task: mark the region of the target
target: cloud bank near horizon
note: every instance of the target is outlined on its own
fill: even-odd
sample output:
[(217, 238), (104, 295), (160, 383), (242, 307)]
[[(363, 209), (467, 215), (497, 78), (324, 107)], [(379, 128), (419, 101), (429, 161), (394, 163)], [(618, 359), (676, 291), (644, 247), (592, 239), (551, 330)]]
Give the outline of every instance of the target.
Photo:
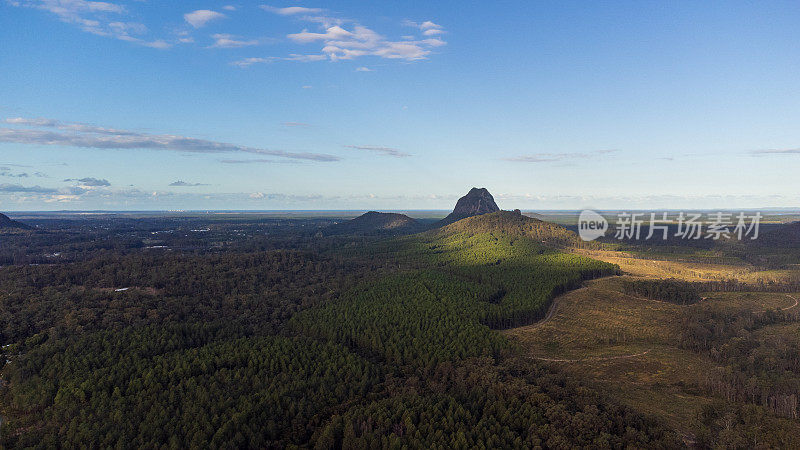
[(74, 122), (62, 122), (57, 120), (44, 118), (27, 118), (17, 117), (4, 120), (8, 124), (36, 128), (16, 128), (0, 127), (0, 143), (11, 143), (31, 145), (46, 145), (98, 149), (165, 150), (195, 153), (244, 153), (282, 158), (323, 162), (340, 161), (340, 157), (334, 155), (308, 152), (293, 152), (253, 147), (176, 135), (154, 134), (113, 128), (109, 128)]

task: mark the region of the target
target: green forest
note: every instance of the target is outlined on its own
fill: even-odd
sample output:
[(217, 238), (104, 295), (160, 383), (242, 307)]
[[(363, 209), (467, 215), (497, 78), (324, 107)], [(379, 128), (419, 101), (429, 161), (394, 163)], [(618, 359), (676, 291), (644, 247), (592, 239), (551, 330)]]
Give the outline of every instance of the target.
[[(682, 446), (685, 436), (658, 419), (642, 413), (555, 365), (529, 358), (502, 331), (543, 321), (557, 296), (581, 287), (589, 280), (622, 274), (618, 266), (586, 257), (573, 249), (595, 249), (561, 226), (503, 211), (461, 220), (445, 227), (405, 236), (320, 235), (325, 221), (179, 223), (177, 233), (162, 233), (168, 222), (121, 223), (59, 236), (52, 229), (6, 236), (0, 248), (8, 263), (0, 268), (0, 337), (3, 365), (0, 380), (0, 444), (6, 448), (477, 448), (673, 448)], [(694, 444), (711, 447), (739, 442), (742, 449), (768, 432), (773, 443), (796, 442), (781, 430), (769, 431), (777, 418), (797, 420), (799, 383), (798, 340), (761, 337), (760, 329), (797, 323), (797, 314), (778, 310), (755, 313), (687, 309), (679, 316), (682, 348), (711, 358), (719, 369), (707, 373), (698, 389), (723, 403), (706, 407), (695, 421)], [(788, 285), (622, 278), (627, 295), (680, 305), (696, 304), (705, 291), (784, 291)], [(57, 261), (46, 256), (61, 246), (65, 249)], [(189, 231), (202, 225), (211, 231), (194, 235)]]
[(615, 266), (557, 250), (575, 237), (563, 228), (503, 212), (459, 222), (446, 228), (408, 237), (333, 240), (321, 245), (303, 245), (304, 239), (280, 237), (286, 248), (258, 249), (232, 248), (208, 252), (91, 251), (63, 264), (36, 265), (18, 264), (0, 268), (0, 328), (4, 357), (2, 400), (2, 442), (5, 447), (238, 448), (311, 447), (319, 448), (408, 447), (447, 448), (485, 447), (673, 447), (678, 437), (664, 426), (615, 403), (584, 384), (547, 367), (518, 359), (514, 345), (495, 330), (533, 322), (543, 317), (553, 298), (588, 279), (618, 273)]

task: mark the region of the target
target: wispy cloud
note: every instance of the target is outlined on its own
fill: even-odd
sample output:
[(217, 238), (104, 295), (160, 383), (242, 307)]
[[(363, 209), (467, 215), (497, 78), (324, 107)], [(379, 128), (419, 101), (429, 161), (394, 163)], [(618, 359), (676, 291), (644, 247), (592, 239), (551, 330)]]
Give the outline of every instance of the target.
[[(215, 193), (173, 190), (153, 191), (144, 191), (136, 188), (116, 189), (105, 188), (87, 189), (75, 186), (56, 188), (37, 186), (24, 186), (17, 184), (0, 184), (0, 196), (4, 203), (33, 204), (66, 203), (77, 205), (113, 207), (123, 205), (128, 206), (137, 205), (144, 208), (180, 207), (190, 202), (198, 202), (208, 205), (217, 205), (224, 208), (234, 204), (260, 206), (270, 203), (307, 205), (311, 202), (323, 203), (333, 201), (340, 197), (317, 194), (295, 194), (275, 192), (239, 192)], [(201, 184), (186, 184), (192, 186)]]
[[(309, 62), (327, 60), (350, 60), (365, 56), (412, 61), (426, 59), (438, 47), (447, 45), (441, 37), (447, 33), (442, 26), (429, 20), (420, 22), (405, 21), (404, 24), (415, 29), (414, 35), (389, 38), (351, 19), (337, 17), (324, 9), (297, 5), (289, 6), (260, 5), (264, 11), (307, 24), (308, 28), (286, 35), (290, 41), (302, 45), (319, 45), (313, 52), (293, 52), (287, 56), (266, 56), (246, 58), (232, 62), (234, 66), (245, 68), (254, 64), (281, 61)], [(152, 48), (165, 49), (178, 45), (192, 44), (198, 41), (192, 31), (229, 17), (226, 13), (237, 11), (237, 5), (219, 6), (218, 10), (200, 9), (183, 13), (184, 26), (174, 29), (165, 37), (154, 36), (145, 24), (135, 19), (144, 15), (136, 11), (136, 2), (73, 0), (4, 0), (10, 6), (38, 9), (54, 15), (61, 21), (78, 27), (82, 30), (100, 36), (108, 37)], [(256, 45), (265, 41), (237, 37), (232, 31), (213, 34), (211, 48), (238, 48)]]
[(250, 67), (251, 65), (265, 63), (271, 63), (277, 61), (286, 61), (309, 62), (319, 61), (327, 59), (327, 56), (320, 54), (312, 54), (308, 55), (300, 54), (291, 54), (286, 57), (254, 57), (246, 58), (232, 62), (231, 65), (233, 65), (242, 68)]
[(446, 33), (445, 32), (442, 26), (435, 23), (431, 21), (427, 21), (420, 23), (415, 22), (407, 20), (403, 21), (404, 25), (419, 28), (424, 36), (433, 36), (438, 35)]
[(125, 21), (124, 18), (128, 16), (128, 10), (119, 3), (79, 0), (7, 0), (8, 4), (18, 7), (26, 7), (46, 11), (55, 15), (63, 22), (78, 26), (82, 30), (97, 35), (113, 38), (149, 47), (162, 49), (169, 48), (171, 44), (161, 39), (144, 38), (149, 31), (143, 23)]
[(346, 148), (366, 151), (378, 153), (386, 156), (399, 157), (407, 157), (411, 156), (411, 154), (403, 152), (398, 149), (390, 147), (379, 146), (347, 145)]
[(240, 68), (246, 68), (251, 66), (255, 64), (268, 63), (272, 62), (276, 59), (272, 58), (251, 57), (231, 62), (231, 65), (236, 66)]
[(538, 163), (555, 162), (570, 160), (592, 158), (594, 158), (615, 153), (619, 150), (597, 150), (599, 151), (585, 152), (561, 153), (540, 153), (525, 155), (521, 155), (513, 157), (503, 158), (504, 160), (514, 162)]
[(0, 177), (17, 178), (27, 178), (32, 177), (45, 178), (48, 176), (41, 172), (35, 172), (31, 174), (27, 172), (20, 172), (16, 173), (12, 172), (12, 168), (7, 166), (0, 166)]
[(326, 198), (325, 196), (317, 194), (305, 195), (296, 195), (277, 193), (270, 193), (256, 192), (249, 195), (249, 199), (260, 200), (280, 200), (285, 201), (287, 200), (295, 202), (302, 202), (316, 200), (320, 200)]
[(282, 8), (265, 5), (261, 5), (260, 8), (270, 12), (277, 13), (275, 14), (290, 16), (288, 15), (311, 14), (321, 13), (324, 9), (316, 8), (312, 8), (296, 6), (288, 7), (282, 7)]
[(226, 17), (225, 14), (220, 13), (212, 10), (196, 10), (189, 13), (184, 14), (184, 20), (194, 28), (200, 28), (204, 26), (211, 21), (221, 19)]
[(216, 41), (208, 48), (238, 48), (242, 47), (258, 45), (260, 41), (256, 40), (241, 40), (236, 36), (228, 34), (213, 34), (211, 37)]
[(290, 61), (309, 62), (325, 60), (327, 58), (323, 55), (315, 54), (291, 54), (287, 57), (281, 58), (279, 59)]
[[(299, 44), (321, 44), (320, 53), (312, 55), (302, 55), (303, 59), (281, 58), (249, 58), (232, 63), (240, 67), (247, 67), (256, 63), (275, 61), (277, 59), (305, 61), (328, 59), (332, 61), (353, 59), (364, 56), (374, 56), (390, 59), (399, 59), (410, 61), (425, 59), (431, 54), (434, 48), (443, 46), (447, 43), (435, 35), (445, 34), (443, 27), (430, 21), (419, 23), (407, 21), (403, 23), (418, 28), (421, 35), (418, 39), (412, 35), (407, 39), (391, 40), (367, 27), (350, 20), (336, 18), (327, 16), (324, 10), (317, 8), (308, 8), (299, 6), (280, 8), (262, 5), (262, 9), (277, 14), (287, 16), (297, 16), (301, 21), (316, 24), (318, 31), (311, 31), (307, 29), (287, 35), (288, 39)], [(344, 24), (352, 22), (352, 26)]]
[(51, 119), (37, 119), (14, 118), (6, 119), (6, 123), (33, 126), (47, 129), (0, 128), (0, 142), (36, 145), (55, 145), (72, 147), (102, 149), (133, 149), (166, 150), (196, 153), (247, 153), (291, 159), (322, 161), (337, 161), (341, 159), (335, 155), (266, 149), (176, 135), (162, 135), (110, 128), (100, 127), (82, 123), (62, 122)]
[(221, 163), (226, 164), (299, 164), (299, 161), (293, 160), (286, 160), (266, 159), (260, 158), (262, 159), (224, 159), (220, 160)]
[(203, 183), (194, 183), (186, 182), (179, 180), (178, 180), (169, 184), (169, 186), (176, 187), (190, 187), (205, 186), (209, 186), (209, 184)]
[(750, 152), (751, 155), (756, 156), (779, 155), (783, 155), (800, 154), (800, 148), (794, 148), (790, 149), (768, 149), (754, 150)]
[(286, 36), (291, 40), (302, 44), (321, 42), (322, 46), (321, 53), (325, 55), (331, 60), (347, 60), (369, 55), (390, 59), (401, 59), (410, 61), (424, 59), (430, 54), (433, 48), (442, 46), (446, 44), (443, 40), (436, 38), (413, 40), (391, 41), (365, 26), (355, 25), (351, 31), (347, 30), (340, 26), (336, 25), (326, 29), (320, 33), (312, 32), (305, 30), (299, 33), (290, 34)]
[(74, 179), (65, 179), (62, 181), (69, 182), (78, 182), (80, 186), (95, 187), (106, 187), (111, 185), (109, 181), (105, 179), (101, 179), (90, 177), (84, 177), (86, 178)]
[(373, 72), (374, 70), (367, 67), (362, 66), (355, 69), (358, 72)]
[[(206, 208), (212, 205), (223, 208), (229, 208), (233, 205), (241, 205), (245, 207), (263, 206), (268, 204), (283, 207), (287, 204), (301, 205), (305, 208), (313, 207), (317, 208), (342, 199), (349, 200), (370, 200), (386, 199), (397, 200), (405, 196), (379, 196), (371, 194), (359, 194), (342, 197), (336, 195), (315, 193), (297, 194), (277, 192), (217, 192), (213, 193), (193, 189), (183, 190), (177, 189), (153, 191), (145, 191), (135, 188), (113, 189), (105, 187), (87, 189), (76, 186), (61, 188), (54, 188), (38, 186), (24, 186), (17, 184), (0, 184), (0, 197), (5, 202), (15, 202), (19, 204), (56, 203), (70, 203), (74, 205), (92, 205), (93, 209), (100, 205), (109, 208), (120, 205), (164, 209), (168, 204), (170, 208), (185, 206), (187, 203), (204, 204)], [(203, 186), (199, 183), (188, 183), (176, 185), (172, 186)], [(448, 196), (448, 202), (456, 196)]]
[(3, 121), (8, 124), (19, 125), (34, 127), (41, 127), (56, 128), (62, 130), (86, 133), (92, 133), (112, 135), (134, 135), (139, 133), (114, 128), (100, 127), (84, 123), (70, 122), (62, 122), (54, 119), (42, 118), (27, 118), (18, 117), (14, 118), (8, 118)]
[(48, 194), (57, 193), (59, 189), (51, 188), (47, 188), (36, 185), (37, 186), (24, 186), (17, 184), (9, 184), (0, 184), (0, 192), (5, 193), (44, 193)]

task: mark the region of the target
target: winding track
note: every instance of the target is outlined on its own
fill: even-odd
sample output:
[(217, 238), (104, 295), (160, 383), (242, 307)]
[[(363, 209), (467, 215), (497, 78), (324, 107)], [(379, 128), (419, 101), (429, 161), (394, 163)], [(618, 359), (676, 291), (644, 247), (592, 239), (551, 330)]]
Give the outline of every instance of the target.
[(583, 286), (583, 287), (570, 291), (554, 298), (546, 315), (542, 320), (526, 326), (528, 328), (537, 328), (545, 324), (554, 316), (558, 306), (559, 299), (565, 295), (572, 294), (579, 291), (588, 289), (588, 286)]
[(621, 355), (605, 357), (589, 357), (577, 359), (559, 359), (555, 358), (533, 357), (529, 357), (529, 358), (542, 361), (553, 362), (574, 362), (597, 361), (602, 361), (622, 359), (627, 359), (636, 357), (643, 356), (649, 353), (653, 349), (649, 349), (639, 353), (625, 355)]
[[(543, 358), (545, 357), (527, 356), (527, 358), (541, 361), (552, 362), (566, 362), (570, 363), (588, 361), (602, 361), (634, 358), (648, 354), (653, 349), (647, 349), (646, 351), (633, 354), (621, 355), (605, 357), (589, 357), (577, 359)], [(566, 295), (570, 295), (580, 291), (588, 289), (591, 286), (587, 285), (580, 288), (573, 290), (554, 298), (546, 316), (541, 320), (533, 324), (527, 326), (527, 328), (537, 328), (545, 324), (555, 315), (561, 298)], [(587, 284), (594, 282), (596, 280), (590, 280)]]
[(800, 305), (800, 300), (787, 294), (785, 295), (796, 302), (792, 305), (788, 307), (780, 309), (782, 310), (780, 311), (786, 311), (794, 308), (798, 306), (799, 303)]
[[(800, 301), (796, 298), (787, 294), (783, 294), (787, 297), (793, 300), (794, 300), (794, 304), (790, 306), (784, 308), (780, 308), (777, 310), (782, 311), (787, 311), (797, 307), (799, 303), (800, 305)], [(773, 309), (756, 311), (759, 313), (764, 313), (770, 311), (775, 311), (774, 307)]]

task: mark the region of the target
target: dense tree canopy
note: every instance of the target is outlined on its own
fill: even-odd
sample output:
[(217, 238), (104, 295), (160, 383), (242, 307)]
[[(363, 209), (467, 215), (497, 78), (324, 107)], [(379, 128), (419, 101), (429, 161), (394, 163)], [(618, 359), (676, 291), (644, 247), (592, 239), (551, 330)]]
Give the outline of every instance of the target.
[[(497, 447), (544, 448), (602, 447), (675, 448), (679, 438), (658, 423), (618, 405), (590, 387), (540, 363), (517, 357), (517, 350), (497, 329), (529, 324), (543, 317), (555, 296), (579, 286), (584, 280), (620, 273), (616, 266), (561, 251), (567, 246), (585, 246), (565, 228), (502, 211), (462, 221), (423, 234), (393, 238), (357, 236), (318, 237), (316, 222), (226, 223), (209, 222), (172, 224), (161, 220), (146, 226), (123, 222), (67, 234), (60, 243), (51, 229), (36, 231), (0, 245), (0, 256), (8, 265), (0, 268), (0, 358), (6, 360), (0, 385), (1, 444), (7, 447), (173, 447), (262, 448), (296, 446), (321, 448), (406, 447), (437, 448)], [(792, 323), (793, 317), (771, 312), (751, 317), (687, 316), (683, 325), (686, 348), (711, 354), (727, 371), (710, 374), (706, 388), (789, 418), (797, 380), (797, 342), (777, 342), (757, 336), (761, 324)], [(689, 288), (668, 283), (640, 285), (639, 294), (687, 303)], [(723, 437), (716, 409), (698, 420), (699, 440), (710, 445), (738, 437)], [(752, 417), (744, 409), (732, 412), (743, 425)], [(736, 363), (744, 359), (755, 362), (749, 368)]]

